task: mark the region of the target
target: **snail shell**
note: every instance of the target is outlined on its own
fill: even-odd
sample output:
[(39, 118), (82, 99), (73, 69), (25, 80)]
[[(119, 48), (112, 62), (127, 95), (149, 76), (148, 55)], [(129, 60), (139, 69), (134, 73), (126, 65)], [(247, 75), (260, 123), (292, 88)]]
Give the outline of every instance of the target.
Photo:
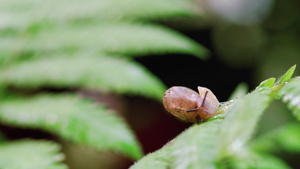
[(197, 122), (201, 120), (202, 119), (204, 120), (209, 118), (215, 115), (215, 114), (218, 110), (219, 106), (219, 102), (213, 93), (208, 89), (204, 87), (198, 87), (199, 94), (192, 90), (188, 88), (180, 86), (176, 86), (169, 88), (165, 93), (163, 99), (163, 103), (166, 110), (177, 118), (183, 121), (188, 122)]

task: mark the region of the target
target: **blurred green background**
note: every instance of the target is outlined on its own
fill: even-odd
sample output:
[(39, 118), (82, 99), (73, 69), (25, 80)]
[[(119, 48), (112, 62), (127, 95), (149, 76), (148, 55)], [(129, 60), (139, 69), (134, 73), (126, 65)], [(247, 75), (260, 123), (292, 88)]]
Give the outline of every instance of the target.
[[(60, 144), (66, 156), (65, 161), (70, 168), (126, 168), (134, 162), (119, 153), (105, 152), (97, 152), (94, 147), (83, 147), (73, 143), (63, 133), (57, 137), (58, 131), (43, 127), (46, 122), (39, 125), (13, 121), (23, 117), (17, 114), (13, 117), (5, 111), (15, 107), (15, 97), (25, 100), (40, 94), (53, 94), (59, 98), (66, 93), (79, 95), (83, 98), (90, 98), (106, 109), (114, 111), (116, 115), (121, 117), (141, 146), (144, 154), (157, 150), (192, 124), (182, 123), (166, 113), (160, 101), (166, 88), (173, 86), (185, 86), (195, 90), (200, 85), (211, 89), (220, 101), (226, 101), (231, 93), (239, 83), (244, 82), (248, 85), (250, 91), (263, 80), (270, 77), (278, 77), (294, 64), (300, 63), (300, 2), (296, 0), (222, 0), (99, 0), (77, 1), (4, 0), (0, 1), (0, 81), (1, 103), (11, 99), (11, 105), (7, 109), (1, 108), (0, 128), (6, 140), (18, 140), (22, 138), (47, 139), (54, 140)], [(275, 101), (264, 115), (257, 134), (265, 133), (293, 120), (285, 105)], [(291, 166), (296, 166), (295, 160), (297, 156), (288, 155), (286, 159)], [(45, 108), (37, 104), (37, 109), (49, 109), (45, 103)], [(90, 119), (86, 119), (83, 123), (89, 124)], [(294, 74), (299, 75), (299, 68)], [(66, 108), (62, 104), (61, 111)], [(100, 133), (105, 129), (99, 128)], [(75, 143), (85, 142), (81, 140)]]

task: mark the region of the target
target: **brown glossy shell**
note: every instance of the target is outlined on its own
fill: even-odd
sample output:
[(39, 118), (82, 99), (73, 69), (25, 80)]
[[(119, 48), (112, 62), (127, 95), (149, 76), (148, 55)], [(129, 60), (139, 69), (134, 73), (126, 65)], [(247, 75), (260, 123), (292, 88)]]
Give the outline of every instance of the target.
[[(217, 111), (219, 106), (219, 102), (210, 90), (199, 86), (198, 88), (200, 95), (194, 91), (188, 88), (180, 86), (174, 86), (176, 87), (172, 87), (166, 91), (163, 98), (163, 102), (164, 106), (169, 113), (170, 113), (181, 120), (187, 122), (196, 122), (200, 120), (201, 119), (207, 119), (213, 116)], [(204, 97), (206, 91), (209, 91), (208, 92), (205, 103), (203, 107), (201, 107)], [(187, 112), (187, 110), (195, 109), (198, 108), (198, 110), (196, 111)]]
[(211, 91), (210, 89), (204, 87), (198, 86), (199, 96), (200, 94), (200, 99), (201, 105), (204, 98), (204, 96), (207, 90), (208, 92), (205, 102), (204, 107), (199, 109), (198, 112), (199, 115), (201, 119), (207, 119), (215, 115), (219, 108), (219, 102), (215, 96)]

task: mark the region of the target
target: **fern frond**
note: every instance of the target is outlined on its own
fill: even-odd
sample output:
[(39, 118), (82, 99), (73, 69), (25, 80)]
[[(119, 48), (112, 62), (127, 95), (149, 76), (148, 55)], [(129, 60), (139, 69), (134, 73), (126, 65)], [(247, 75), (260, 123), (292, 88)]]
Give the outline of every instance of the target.
[(257, 153), (249, 151), (246, 152), (239, 156), (236, 156), (230, 160), (229, 165), (228, 164), (227, 168), (255, 168), (274, 169), (291, 169), (291, 167), (287, 165), (284, 161), (276, 157), (269, 154)]
[(167, 168), (172, 168), (177, 169), (186, 168), (195, 169), (200, 167), (202, 168), (213, 167), (216, 155), (216, 149), (215, 149), (218, 136), (223, 119), (216, 119), (213, 121), (193, 126), (182, 133), (162, 148), (159, 150), (144, 157), (133, 165), (130, 169), (146, 168), (156, 168), (160, 169)]
[(300, 153), (300, 124), (298, 123), (290, 123), (292, 124), (285, 125), (279, 128), (265, 134), (264, 134), (256, 139), (252, 142), (252, 148), (257, 151), (259, 152), (268, 153), (276, 153), (285, 152)]
[(277, 78), (271, 78), (267, 79), (260, 83), (258, 87), (257, 85), (257, 88), (261, 88), (266, 87), (270, 88), (274, 86), (276, 79)]
[(295, 65), (291, 67), (283, 76), (278, 79), (277, 83), (283, 83), (288, 81), (292, 76), (296, 68), (296, 65)]
[(133, 94), (140, 95), (161, 100), (165, 90), (165, 86), (154, 76), (138, 64), (121, 58), (93, 57), (79, 57), (71, 59), (64, 57), (60, 58), (48, 58), (15, 64), (0, 70), (0, 79), (3, 85), (11, 85), (19, 87), (25, 87), (36, 88), (44, 86), (51, 86), (60, 88), (63, 87), (82, 87), (101, 91), (105, 92), (106, 91), (124, 94)]
[(22, 140), (18, 141), (10, 142), (0, 144), (0, 168), (5, 169), (42, 169), (40, 168), (47, 169), (67, 169), (68, 167), (64, 164), (62, 162), (64, 158), (64, 154), (60, 153), (60, 149), (61, 149), (59, 145), (53, 142), (42, 140), (39, 141), (35, 140)]
[(174, 140), (172, 156), (175, 158), (171, 166), (176, 169), (186, 168), (195, 169), (200, 167), (203, 168), (209, 168), (214, 167), (214, 163), (216, 155), (216, 144), (220, 130), (221, 125), (224, 120), (218, 119), (213, 121), (194, 126), (185, 131)]
[(292, 111), (294, 115), (299, 121), (300, 119), (300, 79), (298, 78), (293, 78), (289, 83), (282, 87), (278, 94), (280, 98), (281, 97), (282, 97), (283, 102), (287, 103), (289, 109), (292, 110)]
[(114, 115), (112, 111), (96, 105), (90, 101), (84, 100), (71, 95), (40, 95), (30, 98), (12, 98), (8, 100), (1, 101), (0, 106), (0, 121), (5, 124), (20, 127), (37, 129), (41, 129), (57, 135), (67, 140), (74, 142), (74, 143), (86, 145), (101, 151), (106, 150), (115, 151), (129, 156), (135, 159), (141, 158), (142, 153), (137, 141), (133, 134), (126, 124), (118, 116)]
[(177, 32), (162, 26), (147, 24), (116, 22), (118, 23), (100, 24), (79, 27), (69, 26), (57, 26), (56, 28), (38, 33), (31, 36), (10, 37), (2, 38), (0, 44), (0, 50), (3, 54), (0, 55), (4, 59), (9, 59), (10, 55), (16, 55), (17, 53), (32, 52), (51, 52), (76, 51), (83, 51), (86, 53), (97, 53), (102, 52), (112, 54), (118, 54), (130, 56), (142, 56), (150, 54), (181, 53), (195, 55), (202, 59), (206, 58), (208, 54), (208, 50), (194, 41), (182, 35)]
[(169, 147), (165, 147), (155, 152), (149, 154), (145, 156), (140, 160), (130, 167), (130, 169), (154, 169), (152, 168), (159, 169), (163, 169), (170, 168), (171, 160), (170, 154), (171, 152)]
[(91, 18), (101, 20), (117, 20), (150, 19), (160, 19), (179, 16), (195, 16), (200, 15), (198, 7), (192, 1), (180, 0), (142, 0), (144, 1), (136, 0), (129, 0), (125, 1), (121, 0), (93, 0), (83, 1), (79, 0), (71, 1), (66, 1), (50, 0), (44, 1), (22, 0), (21, 2), (16, 0), (3, 0), (0, 2), (1, 26), (3, 28), (23, 28), (40, 21), (60, 22), (75, 19), (89, 19)]
[(220, 135), (220, 139), (218, 143), (219, 149), (219, 156), (226, 156), (234, 154), (239, 151), (239, 149), (246, 145), (249, 140), (253, 134), (258, 121), (260, 117), (264, 111), (270, 103), (271, 99), (268, 95), (270, 92), (270, 88), (268, 92), (261, 92), (257, 90), (245, 96), (240, 98), (229, 108), (228, 113), (224, 121)]

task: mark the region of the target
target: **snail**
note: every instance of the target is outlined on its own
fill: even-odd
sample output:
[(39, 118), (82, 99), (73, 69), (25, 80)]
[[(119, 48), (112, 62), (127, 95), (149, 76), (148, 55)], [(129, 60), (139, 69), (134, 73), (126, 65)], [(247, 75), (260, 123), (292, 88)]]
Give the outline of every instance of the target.
[(186, 87), (179, 86), (175, 86), (168, 89), (165, 93), (163, 97), (163, 104), (166, 110), (177, 118), (185, 122), (198, 122), (202, 120), (206, 120), (215, 115), (218, 110), (219, 106), (219, 102), (215, 96), (210, 89), (204, 87), (198, 86), (199, 94), (196, 92)]

